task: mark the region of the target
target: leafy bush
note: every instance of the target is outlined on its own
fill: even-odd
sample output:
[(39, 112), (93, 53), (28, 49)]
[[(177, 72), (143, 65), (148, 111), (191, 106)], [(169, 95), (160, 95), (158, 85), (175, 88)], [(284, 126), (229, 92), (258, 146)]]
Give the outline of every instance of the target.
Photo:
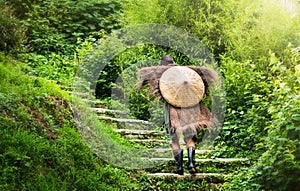
[[(256, 142), (256, 147), (257, 151), (264, 151), (259, 158), (257, 164), (243, 174), (243, 178), (236, 178), (228, 189), (233, 190), (239, 190), (241, 186), (245, 186), (250, 189), (269, 190), (296, 190), (299, 186), (299, 173), (300, 165), (299, 161), (300, 157), (299, 153), (299, 130), (299, 114), (300, 110), (299, 93), (300, 86), (299, 79), (299, 65), (295, 65), (299, 62), (300, 55), (299, 52), (299, 48), (293, 48), (289, 46), (286, 49), (283, 54), (284, 56), (280, 58), (276, 57), (274, 53), (270, 55), (269, 65), (271, 74), (269, 75), (268, 80), (270, 87), (269, 101), (264, 103), (268, 106), (266, 111), (270, 116), (269, 123), (265, 125), (263, 129), (267, 134), (258, 142)], [(255, 136), (250, 134), (251, 138)], [(264, 99), (259, 102), (264, 102)]]
[(257, 143), (260, 142), (261, 138), (267, 134), (264, 128), (270, 124), (271, 116), (267, 113), (271, 99), (270, 95), (272, 91), (272, 85), (270, 84), (269, 73), (259, 69), (261, 63), (253, 63), (250, 61), (243, 63), (235, 61), (230, 58), (222, 56), (221, 59), (221, 69), (224, 76), (224, 80), (226, 88), (227, 104), (226, 120), (222, 128), (222, 130), (217, 140), (217, 149), (226, 151), (224, 155), (231, 156), (250, 157), (251, 153), (255, 155), (255, 159), (261, 153), (257, 152), (253, 152)]
[(83, 39), (95, 32), (102, 30), (104, 30), (108, 32), (121, 26), (120, 19), (121, 15), (119, 1), (105, 1), (107, 0), (99, 1), (80, 1), (62, 0), (64, 1), (57, 0), (35, 1), (33, 2), (25, 0), (18, 0), (16, 1), (7, 1), (13, 8), (14, 6), (15, 15), (27, 26), (28, 30), (26, 34), (28, 38), (28, 45), (31, 52), (33, 52), (46, 55), (52, 52), (60, 52), (65, 54), (72, 55), (76, 46), (75, 46), (78, 38)]
[(43, 56), (45, 55), (40, 55), (33, 53), (27, 53), (25, 54), (18, 54), (19, 58), (23, 61), (25, 65), (24, 70), (28, 75), (42, 77), (49, 80), (54, 80), (58, 83), (67, 86), (72, 86), (76, 69), (76, 67), (79, 64), (75, 62), (76, 57), (75, 56), (73, 57), (67, 56), (60, 54), (52, 53), (49, 55)]
[(299, 143), (300, 137), (300, 101), (299, 92), (300, 88), (299, 77), (299, 73), (297, 73), (297, 68), (300, 65), (296, 65), (300, 60), (300, 47), (296, 48), (288, 47), (284, 52), (284, 56), (281, 60), (275, 57), (273, 63), (271, 63), (273, 72), (278, 74), (272, 82), (274, 87), (272, 94), (273, 98), (268, 110), (272, 117), (272, 123), (265, 128), (268, 130), (268, 138), (265, 139), (260, 146), (265, 146), (267, 150), (261, 157), (260, 160), (255, 169), (259, 176), (255, 176), (255, 179), (267, 190), (271, 189), (286, 190), (296, 190), (300, 185), (300, 141)]
[(4, 51), (19, 50), (23, 48), (22, 46), (25, 42), (26, 38), (25, 37), (26, 28), (25, 27), (17, 18), (13, 16), (13, 12), (11, 11), (11, 7), (7, 6), (4, 2), (0, 1), (0, 5), (2, 8), (0, 15), (0, 51)]

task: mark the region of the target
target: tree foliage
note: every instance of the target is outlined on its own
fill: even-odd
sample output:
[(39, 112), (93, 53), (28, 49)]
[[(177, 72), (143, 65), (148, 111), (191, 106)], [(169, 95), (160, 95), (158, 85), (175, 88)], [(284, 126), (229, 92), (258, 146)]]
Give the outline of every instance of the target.
[[(28, 49), (32, 52), (44, 54), (48, 54), (52, 52), (61, 52), (65, 54), (72, 54), (76, 46), (77, 39), (83, 39), (95, 32), (102, 30), (109, 32), (113, 29), (118, 29), (121, 25), (120, 19), (121, 13), (119, 1), (93, 1), (79, 1), (61, 0), (31, 1), (23, 0), (9, 1), (9, 0), (5, 2), (10, 5), (13, 9), (15, 16), (19, 18), (28, 29), (26, 34), (28, 38)], [(97, 37), (96, 32), (95, 35)]]

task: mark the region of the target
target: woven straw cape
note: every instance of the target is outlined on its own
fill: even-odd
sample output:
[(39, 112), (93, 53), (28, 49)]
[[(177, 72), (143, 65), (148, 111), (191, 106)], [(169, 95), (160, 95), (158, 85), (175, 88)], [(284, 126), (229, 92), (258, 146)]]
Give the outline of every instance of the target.
[(203, 99), (205, 91), (205, 87), (201, 77), (198, 73), (191, 69), (187, 67), (181, 66), (175, 66), (166, 70), (162, 75), (160, 79), (159, 86), (162, 95), (165, 100), (170, 104), (176, 107), (190, 107), (195, 105), (199, 103)]

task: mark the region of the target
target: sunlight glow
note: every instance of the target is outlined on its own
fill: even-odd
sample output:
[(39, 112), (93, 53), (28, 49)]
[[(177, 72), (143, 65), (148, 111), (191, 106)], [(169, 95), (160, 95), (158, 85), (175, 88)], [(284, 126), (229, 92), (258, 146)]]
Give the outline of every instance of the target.
[(273, 0), (273, 2), (277, 4), (277, 6), (281, 7), (282, 8), (287, 12), (290, 13), (292, 18), (296, 16), (299, 9), (298, 10), (299, 6), (299, 1), (297, 0)]

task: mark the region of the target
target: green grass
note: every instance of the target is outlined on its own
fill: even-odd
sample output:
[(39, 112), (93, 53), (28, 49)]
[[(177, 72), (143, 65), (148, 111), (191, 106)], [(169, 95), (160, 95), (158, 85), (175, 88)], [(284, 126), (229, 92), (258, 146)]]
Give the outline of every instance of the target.
[(41, 78), (31, 77), (27, 76), (22, 73), (22, 64), (15, 61), (8, 57), (1, 55), (0, 62), (0, 142), (0, 190), (117, 190), (121, 189), (126, 190), (137, 188), (137, 185), (130, 180), (124, 169), (118, 169), (107, 164), (92, 152), (81, 137), (74, 124), (72, 113), (70, 109), (70, 98), (68, 94), (62, 91), (55, 83), (46, 81)]

